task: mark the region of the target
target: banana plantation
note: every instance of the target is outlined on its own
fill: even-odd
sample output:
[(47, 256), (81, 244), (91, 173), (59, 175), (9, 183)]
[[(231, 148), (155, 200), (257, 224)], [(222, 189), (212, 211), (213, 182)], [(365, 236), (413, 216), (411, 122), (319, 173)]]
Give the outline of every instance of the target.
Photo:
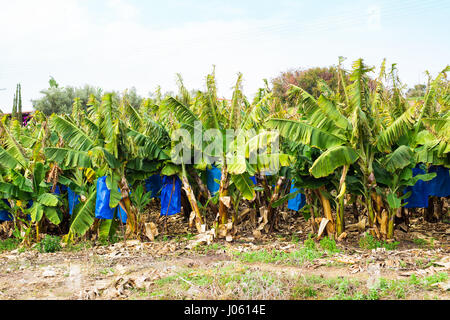
[(407, 224), (411, 212), (420, 213), (426, 221), (448, 220), (448, 197), (450, 193), (450, 106), (449, 65), (429, 81), (424, 99), (407, 99), (395, 65), (387, 66), (385, 60), (378, 69), (366, 65), (361, 59), (354, 62), (350, 70), (345, 70), (340, 59), (337, 67), (339, 78), (337, 90), (330, 89), (324, 81), (319, 83), (321, 94), (317, 97), (294, 85), (290, 86), (288, 103), (274, 94), (266, 81), (253, 98), (243, 95), (243, 75), (238, 74), (231, 96), (224, 100), (218, 96), (214, 71), (206, 76), (203, 91), (193, 91), (186, 88), (180, 75), (177, 82), (179, 90), (176, 95), (147, 99), (136, 109), (126, 98), (107, 93), (99, 101), (92, 95), (86, 109), (78, 98), (74, 100), (71, 114), (47, 116), (37, 110), (25, 126), (17, 114), (0, 116), (0, 205), (3, 237), (17, 238), (27, 248), (38, 242), (43, 234), (59, 235), (67, 244), (87, 239), (107, 240), (118, 236), (125, 240), (154, 240), (156, 226), (147, 219), (150, 208), (158, 208), (160, 217), (159, 232), (170, 236), (171, 229), (167, 222), (174, 215), (183, 216), (192, 233), (205, 236), (212, 242), (224, 239), (231, 242), (240, 235), (239, 225), (249, 220), (255, 221), (253, 235), (268, 235), (277, 233), (283, 212), (293, 215), (297, 212), (305, 219), (308, 232), (318, 239), (329, 238), (345, 242), (350, 220), (379, 240), (389, 242), (395, 240), (395, 231), (399, 224)]

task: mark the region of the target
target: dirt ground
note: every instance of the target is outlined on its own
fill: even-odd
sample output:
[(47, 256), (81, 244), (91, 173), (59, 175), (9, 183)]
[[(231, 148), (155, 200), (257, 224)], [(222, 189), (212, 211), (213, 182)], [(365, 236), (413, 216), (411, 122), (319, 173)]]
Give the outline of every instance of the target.
[[(361, 235), (357, 230), (333, 248), (322, 242), (308, 243), (309, 228), (300, 215), (283, 215), (277, 233), (256, 238), (249, 232), (245, 232), (245, 222), (240, 237), (236, 236), (231, 242), (220, 240), (207, 244), (201, 243), (196, 246), (197, 239), (181, 216), (169, 218), (167, 222), (167, 235), (161, 234), (152, 242), (143, 242), (136, 240), (121, 241), (111, 245), (94, 245), (90, 242), (84, 242), (55, 253), (41, 253), (35, 249), (17, 249), (0, 253), (0, 299), (204, 299), (417, 299), (450, 299), (448, 271), (450, 267), (449, 242), (449, 223), (428, 224), (419, 217), (411, 220), (411, 227), (408, 233), (396, 229), (396, 238), (400, 243), (393, 251), (385, 248), (369, 249), (361, 248), (358, 244)], [(158, 223), (158, 229), (162, 230), (162, 225)]]

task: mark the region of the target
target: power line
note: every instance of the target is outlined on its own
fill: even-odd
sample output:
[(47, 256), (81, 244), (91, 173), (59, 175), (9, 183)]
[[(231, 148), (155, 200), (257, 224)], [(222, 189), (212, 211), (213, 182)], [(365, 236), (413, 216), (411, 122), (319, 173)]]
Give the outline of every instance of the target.
[[(300, 22), (293, 22), (266, 26), (248, 29), (244, 31), (220, 34), (213, 39), (219, 39), (219, 42), (214, 47), (227, 45), (227, 41), (236, 41), (250, 39), (267, 39), (268, 33), (277, 38), (280, 39), (291, 32), (296, 32), (300, 37), (309, 34), (324, 32), (334, 30), (343, 29), (361, 24), (367, 22), (367, 18), (371, 17), (373, 14), (368, 12), (363, 14), (353, 11), (346, 11), (350, 15), (340, 14), (332, 16), (327, 16), (314, 23), (307, 24)], [(172, 55), (181, 53), (188, 49), (194, 48), (201, 44), (205, 44), (205, 37), (197, 37), (190, 40), (186, 40), (181, 44), (174, 43), (173, 41), (167, 41), (145, 46), (135, 49), (131, 55), (127, 55), (129, 58), (143, 55), (158, 54)], [(441, 8), (450, 7), (450, 2), (446, 1), (424, 1), (408, 2), (407, 6), (389, 5), (388, 9), (384, 9), (380, 8), (380, 17), (385, 21), (389, 21), (393, 19), (410, 15), (411, 13), (424, 12), (425, 9), (437, 6)], [(172, 48), (171, 52), (167, 53), (166, 47)]]

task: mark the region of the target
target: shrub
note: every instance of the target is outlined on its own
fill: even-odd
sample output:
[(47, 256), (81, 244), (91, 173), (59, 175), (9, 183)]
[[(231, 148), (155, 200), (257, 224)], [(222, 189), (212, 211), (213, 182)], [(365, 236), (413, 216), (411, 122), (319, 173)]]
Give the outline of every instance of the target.
[(56, 252), (61, 250), (61, 240), (59, 237), (55, 236), (46, 235), (42, 241), (40, 243), (39, 251), (42, 253), (51, 253)]
[(337, 248), (335, 240), (325, 237), (327, 238), (323, 238), (320, 242), (320, 245), (322, 248), (330, 253), (337, 253), (341, 251), (339, 250), (341, 249)]

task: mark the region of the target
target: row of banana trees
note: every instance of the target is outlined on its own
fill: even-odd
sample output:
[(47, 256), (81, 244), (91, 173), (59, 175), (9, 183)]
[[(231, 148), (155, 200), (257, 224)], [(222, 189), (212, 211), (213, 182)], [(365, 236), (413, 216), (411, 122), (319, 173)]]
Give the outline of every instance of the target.
[[(90, 233), (105, 239), (112, 237), (120, 225), (120, 219), (100, 220), (95, 218), (98, 179), (106, 177), (110, 208), (119, 208), (126, 212), (128, 219), (122, 228), (125, 238), (142, 237), (145, 228), (144, 217), (149, 196), (143, 190), (144, 181), (155, 174), (180, 178), (183, 189), (182, 194), (183, 211), (200, 234), (211, 228), (219, 238), (237, 232), (235, 227), (251, 213), (259, 218), (259, 231), (270, 232), (277, 227), (280, 209), (300, 192), (306, 195), (307, 205), (303, 210), (314, 232), (326, 233), (331, 237), (340, 237), (345, 230), (345, 207), (353, 203), (359, 203), (360, 216), (367, 216), (371, 230), (380, 238), (393, 239), (394, 218), (400, 214), (403, 201), (408, 195), (402, 194), (405, 187), (414, 185), (419, 180), (430, 181), (436, 174), (413, 175), (412, 170), (418, 164), (444, 166), (449, 167), (450, 107), (449, 83), (446, 77), (450, 67), (445, 68), (437, 77), (429, 81), (427, 93), (422, 101), (411, 103), (405, 98), (395, 65), (387, 73), (384, 61), (377, 78), (369, 77), (373, 71), (360, 60), (355, 61), (351, 71), (344, 70), (339, 60), (339, 88), (334, 91), (321, 82), (321, 97), (315, 98), (301, 88), (292, 86), (290, 94), (294, 103), (288, 106), (274, 95), (266, 82), (251, 101), (242, 92), (242, 74), (238, 75), (231, 99), (227, 100), (218, 97), (214, 71), (207, 76), (204, 91), (188, 91), (178, 75), (179, 93), (175, 96), (145, 100), (137, 111), (124, 96), (120, 100), (114, 94), (105, 94), (100, 102), (92, 96), (85, 109), (79, 99), (75, 99), (71, 114), (46, 116), (38, 111), (25, 128), (16, 120), (3, 116), (0, 122), (0, 195), (0, 209), (11, 213), (11, 234), (30, 244), (43, 232), (55, 229), (70, 241)], [(218, 193), (211, 193), (206, 184), (208, 170), (213, 166), (221, 170)], [(80, 200), (71, 213), (64, 192), (58, 192), (63, 185), (78, 195)], [(300, 191), (290, 192), (291, 185)]]

